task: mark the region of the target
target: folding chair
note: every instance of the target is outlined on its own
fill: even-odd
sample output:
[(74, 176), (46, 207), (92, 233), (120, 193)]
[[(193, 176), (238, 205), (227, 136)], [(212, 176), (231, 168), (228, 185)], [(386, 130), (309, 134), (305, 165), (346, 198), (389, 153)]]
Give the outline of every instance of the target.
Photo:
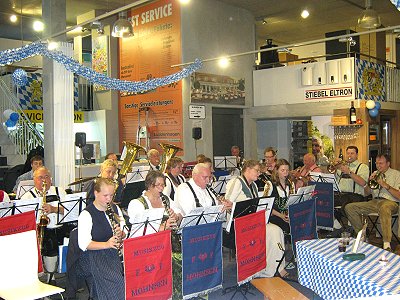
[(38, 266), (37, 238), (35, 229), (25, 232), (4, 236), (0, 236), (0, 248), (2, 251), (0, 258), (1, 271), (0, 272), (0, 298), (11, 300), (28, 300), (41, 298), (52, 295), (59, 293), (63, 300), (63, 297), (64, 289), (51, 285), (39, 282), (37, 270)]
[[(369, 238), (372, 232), (374, 228), (378, 234), (382, 237), (382, 233), (380, 231), (378, 227), (379, 223), (379, 214), (377, 213), (370, 213), (369, 215), (368, 213), (368, 218), (372, 225), (372, 228), (368, 235)], [(391, 223), (392, 231), (392, 235), (394, 236), (398, 243), (400, 243), (400, 241), (397, 235), (394, 231), (393, 228), (398, 218), (398, 214), (392, 214), (392, 225)]]

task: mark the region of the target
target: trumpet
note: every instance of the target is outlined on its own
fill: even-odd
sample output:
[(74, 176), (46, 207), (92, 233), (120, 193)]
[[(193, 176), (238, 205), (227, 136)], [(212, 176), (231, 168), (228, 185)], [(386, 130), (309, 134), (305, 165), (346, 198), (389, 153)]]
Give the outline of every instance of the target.
[(376, 175), (368, 181), (368, 185), (370, 189), (377, 189), (381, 186), (380, 185), (377, 181), (378, 179), (385, 180), (386, 178), (385, 174), (381, 172), (377, 171)]
[(343, 160), (341, 160), (337, 162), (332, 162), (328, 165), (327, 169), (329, 173), (334, 174), (339, 166), (344, 165), (348, 165), (348, 162)]

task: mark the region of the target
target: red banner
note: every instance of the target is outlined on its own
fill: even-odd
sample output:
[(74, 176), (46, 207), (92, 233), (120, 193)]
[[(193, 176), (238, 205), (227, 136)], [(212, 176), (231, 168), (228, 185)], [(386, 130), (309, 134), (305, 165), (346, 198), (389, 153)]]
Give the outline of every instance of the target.
[(241, 217), (235, 219), (235, 233), (236, 243), (238, 283), (245, 282), (258, 272), (266, 268), (266, 231), (265, 210), (259, 212)]
[[(8, 235), (13, 234), (19, 233), (31, 230), (36, 230), (36, 222), (35, 211), (31, 211), (23, 213), (14, 215), (6, 217), (0, 218), (0, 236)], [(39, 248), (38, 246), (38, 273), (43, 271), (42, 261)]]
[(172, 296), (172, 257), (171, 236), (170, 231), (163, 231), (161, 232), (145, 236), (128, 239), (124, 241), (124, 256), (125, 272), (126, 300), (131, 299), (170, 299)]

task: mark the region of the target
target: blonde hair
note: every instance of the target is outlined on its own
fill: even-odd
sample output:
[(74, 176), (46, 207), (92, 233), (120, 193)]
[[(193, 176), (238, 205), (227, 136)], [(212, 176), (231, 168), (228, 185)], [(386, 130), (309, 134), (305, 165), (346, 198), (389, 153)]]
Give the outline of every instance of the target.
[(110, 167), (114, 167), (116, 170), (118, 166), (118, 163), (115, 161), (111, 159), (106, 159), (101, 165), (101, 170), (105, 170), (103, 169)]

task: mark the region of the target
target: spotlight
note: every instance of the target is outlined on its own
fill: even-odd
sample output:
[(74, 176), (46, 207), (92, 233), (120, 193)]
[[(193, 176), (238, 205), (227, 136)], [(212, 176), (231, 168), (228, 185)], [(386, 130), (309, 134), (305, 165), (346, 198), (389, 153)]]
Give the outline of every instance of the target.
[(221, 57), (218, 61), (218, 65), (222, 68), (227, 68), (229, 66), (230, 60), (226, 57)]
[(265, 25), (267, 24), (267, 19), (265, 18), (262, 19), (262, 24)]
[(14, 15), (9, 16), (11, 17), (9, 18), (12, 23), (18, 22), (17, 21), (18, 19), (16, 15), (12, 14)]
[(44, 26), (43, 22), (37, 20), (33, 22), (33, 27), (34, 31), (39, 32), (43, 31), (44, 27)]
[(304, 9), (301, 13), (301, 17), (304, 19), (306, 19), (310, 14), (308, 10), (306, 9)]
[(125, 12), (120, 12), (119, 15), (119, 19), (113, 24), (112, 35), (114, 37), (125, 38), (134, 36), (132, 23), (127, 20), (127, 13)]

